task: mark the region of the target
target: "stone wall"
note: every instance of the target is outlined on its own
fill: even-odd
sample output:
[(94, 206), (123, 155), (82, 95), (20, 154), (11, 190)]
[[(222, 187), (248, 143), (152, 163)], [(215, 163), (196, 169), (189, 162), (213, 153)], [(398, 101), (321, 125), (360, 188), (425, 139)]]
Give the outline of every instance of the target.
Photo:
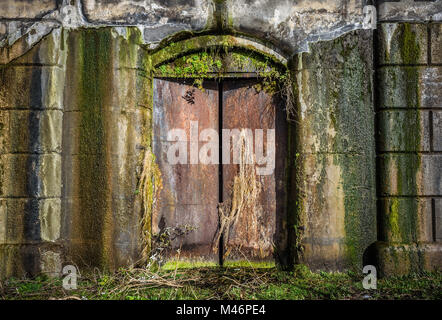
[(135, 263), (140, 255), (140, 224), (142, 211), (137, 187), (143, 150), (149, 141), (150, 114), (148, 110), (149, 84), (140, 62), (144, 52), (139, 46), (139, 31), (128, 28), (122, 28), (117, 31), (112, 29), (70, 31), (59, 29), (46, 37), (28, 53), (0, 69), (1, 138), (0, 175), (0, 276), (16, 274), (59, 273), (63, 264), (71, 262), (81, 266), (94, 266), (111, 269)]
[(379, 201), (379, 259), (383, 274), (407, 273), (442, 265), (442, 249), (440, 242), (442, 236), (441, 221), (442, 217), (441, 200), (442, 193), (441, 116), (442, 68), (440, 35), (442, 28), (441, 23), (383, 23), (379, 26), (377, 41), (377, 78), (378, 82), (377, 101), (377, 113)]
[(0, 155), (0, 275), (34, 273), (41, 271), (54, 270), (61, 268), (61, 247), (59, 242), (61, 235), (61, 199), (62, 195), (61, 172), (63, 116), (64, 56), (61, 49), (60, 30), (47, 37), (45, 41), (36, 46), (29, 52), (6, 66), (0, 66), (0, 120), (1, 124)]
[[(141, 175), (143, 156), (151, 145), (151, 111), (152, 65), (163, 59), (179, 56), (178, 47), (189, 52), (196, 47), (180, 47), (181, 39), (194, 39), (198, 50), (203, 50), (214, 34), (237, 38), (235, 45), (247, 50), (271, 53), (289, 67), (292, 76), (297, 119), (291, 126), (290, 153), (292, 160), (287, 230), (291, 231), (289, 253), (295, 263), (304, 263), (314, 269), (342, 270), (373, 262), (373, 252), (383, 275), (433, 269), (442, 265), (441, 192), (442, 111), (440, 102), (442, 57), (441, 44), (442, 1), (377, 1), (379, 25), (377, 31), (363, 30), (363, 7), (373, 1), (353, 0), (326, 1), (296, 0), (195, 0), (191, 1), (19, 0), (0, 2), (0, 277), (38, 273), (59, 274), (63, 264), (73, 263), (86, 267), (115, 268), (136, 263), (146, 242), (140, 231), (143, 210), (138, 181)], [(377, 239), (376, 250), (371, 250)]]

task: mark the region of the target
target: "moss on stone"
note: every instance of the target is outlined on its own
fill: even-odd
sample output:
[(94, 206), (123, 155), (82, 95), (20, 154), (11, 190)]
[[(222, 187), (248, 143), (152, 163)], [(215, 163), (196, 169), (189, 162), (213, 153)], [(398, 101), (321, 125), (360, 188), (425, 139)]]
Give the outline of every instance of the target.
[(79, 190), (79, 210), (76, 214), (78, 218), (78, 236), (86, 242), (80, 250), (83, 261), (94, 261), (98, 267), (107, 268), (112, 265), (112, 214), (109, 209), (109, 193), (107, 148), (106, 137), (106, 107), (109, 106), (110, 93), (112, 89), (110, 72), (112, 72), (112, 40), (111, 29), (86, 29), (73, 32), (70, 36), (75, 43), (76, 51), (68, 53), (78, 62), (78, 82), (76, 96), (76, 109), (80, 110), (79, 135), (79, 161), (78, 174), (80, 183)]
[[(294, 68), (298, 69), (299, 99), (299, 107), (302, 111), (298, 123), (300, 131), (297, 146), (301, 156), (301, 168), (308, 169), (309, 175), (304, 178), (309, 180), (308, 185), (298, 179), (304, 199), (296, 203), (305, 207), (298, 209), (303, 226), (295, 225), (310, 239), (328, 237), (322, 233), (324, 229), (333, 234), (330, 240), (335, 251), (330, 255), (334, 261), (309, 252), (304, 261), (314, 264), (318, 267), (343, 268), (359, 269), (362, 265), (363, 257), (367, 249), (376, 239), (375, 176), (374, 133), (373, 128), (374, 118), (371, 71), (372, 61), (369, 49), (370, 37), (360, 32), (354, 32), (332, 41), (316, 43), (311, 48), (311, 54), (302, 54)], [(332, 226), (321, 226), (328, 220), (337, 222)], [(342, 209), (337, 208), (341, 195), (343, 199)], [(339, 216), (334, 215), (343, 215), (343, 223)]]
[[(384, 206), (384, 214), (386, 233), (390, 235), (389, 240), (391, 244), (403, 244), (408, 246), (402, 250), (398, 250), (399, 247), (389, 250), (389, 260), (384, 262), (384, 269), (393, 269), (397, 270), (408, 269), (418, 270), (424, 263), (424, 258), (419, 250), (410, 250), (409, 244), (418, 243), (418, 225), (419, 205), (416, 198), (409, 201), (399, 201), (398, 196), (417, 196), (419, 192), (419, 173), (421, 169), (421, 156), (418, 152), (421, 148), (421, 125), (419, 75), (418, 66), (401, 67), (404, 74), (404, 83), (398, 83), (395, 78), (390, 79), (389, 85), (393, 87), (393, 92), (397, 92), (403, 96), (395, 99), (399, 101), (405, 101), (406, 105), (401, 107), (415, 108), (407, 112), (400, 119), (401, 123), (396, 125), (391, 133), (395, 143), (405, 151), (413, 151), (417, 153), (399, 156), (391, 155), (382, 156), (384, 169), (383, 183), (394, 189), (386, 191), (393, 196), (389, 206)], [(401, 33), (399, 37), (400, 53), (402, 62), (406, 64), (418, 64), (421, 54), (420, 42), (409, 23), (403, 23), (401, 27)], [(397, 90), (395, 86), (405, 85), (404, 90)], [(391, 181), (396, 181), (396, 185), (391, 185)]]
[(186, 38), (179, 41), (166, 41), (163, 45), (156, 49), (148, 51), (152, 56), (152, 65), (156, 67), (161, 64), (170, 62), (181, 56), (205, 50), (216, 50), (218, 48), (226, 52), (238, 49), (247, 50), (254, 52), (266, 57), (270, 62), (277, 64), (281, 64), (281, 62), (271, 51), (267, 52), (260, 50), (245, 40), (231, 35), (213, 35), (207, 34), (190, 38)]
[(162, 77), (183, 78), (190, 78), (194, 79), (194, 83), (198, 88), (203, 89), (203, 79), (212, 78), (221, 79), (231, 72), (254, 73), (263, 80), (254, 86), (259, 91), (264, 91), (271, 94), (281, 91), (281, 87), (286, 81), (288, 77), (288, 72), (285, 67), (277, 64), (266, 55), (259, 54), (252, 51), (231, 47), (227, 44), (221, 48), (216, 47), (203, 51), (196, 52), (159, 65), (156, 69), (155, 75)]
[(403, 25), (402, 32), (399, 37), (400, 51), (402, 62), (406, 64), (415, 64), (419, 62), (420, 55), (421, 51), (418, 39), (416, 39), (416, 33), (412, 29), (410, 23), (404, 23)]

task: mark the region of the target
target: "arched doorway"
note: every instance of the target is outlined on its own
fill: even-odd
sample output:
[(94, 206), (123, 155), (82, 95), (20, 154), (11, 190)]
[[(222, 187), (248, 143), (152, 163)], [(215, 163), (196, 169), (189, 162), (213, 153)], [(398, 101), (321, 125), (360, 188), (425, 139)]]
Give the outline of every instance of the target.
[(284, 99), (281, 94), (281, 79), (286, 75), (285, 65), (273, 57), (259, 51), (222, 45), (214, 45), (200, 50), (175, 56), (167, 52), (162, 54), (163, 62), (156, 65), (156, 73), (153, 82), (153, 152), (162, 176), (162, 185), (152, 216), (153, 246), (168, 247), (163, 253), (171, 260), (199, 261), (223, 264), (247, 262), (259, 262), (272, 263), (285, 254), (287, 239), (286, 221), (287, 217), (286, 200), (288, 176), (287, 163), (288, 138)]

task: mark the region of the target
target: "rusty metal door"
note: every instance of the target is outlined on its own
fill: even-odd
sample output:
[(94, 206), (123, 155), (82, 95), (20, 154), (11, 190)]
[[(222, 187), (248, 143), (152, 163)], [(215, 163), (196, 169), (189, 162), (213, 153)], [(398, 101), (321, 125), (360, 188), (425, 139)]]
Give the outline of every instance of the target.
[[(187, 164), (170, 164), (167, 158), (167, 150), (173, 142), (168, 141), (168, 132), (172, 129), (184, 129), (186, 136), (190, 138), (190, 121), (198, 121), (198, 135), (204, 128), (212, 128), (218, 131), (218, 84), (214, 82), (205, 82), (203, 91), (197, 89), (190, 84), (181, 81), (154, 79), (154, 106), (153, 149), (162, 177), (162, 188), (155, 212), (152, 218), (152, 230), (153, 234), (168, 232), (184, 232), (184, 234), (173, 239), (171, 248), (168, 252), (168, 257), (174, 259), (218, 261), (218, 255), (211, 250), (213, 239), (218, 227), (219, 178), (218, 165), (214, 164), (190, 164), (189, 153), (187, 157)], [(190, 143), (186, 141), (188, 151), (190, 148)], [(181, 230), (172, 230), (177, 227)]]
[[(284, 175), (286, 144), (286, 124), (282, 102), (277, 95), (269, 94), (262, 90), (258, 92), (255, 87), (259, 80), (248, 79), (223, 81), (222, 95), (222, 123), (223, 129), (252, 129), (254, 134), (254, 141), (256, 142), (256, 129), (264, 129), (263, 143), (265, 152), (269, 152), (266, 135), (270, 133), (267, 129), (275, 129), (276, 144), (275, 149), (275, 167), (271, 174), (257, 175), (256, 179), (262, 186), (254, 209), (239, 215), (236, 221), (232, 226), (229, 233), (228, 239), (224, 239), (224, 260), (274, 261), (275, 255), (275, 248), (279, 248), (281, 239), (277, 236), (283, 222), (285, 210), (285, 182)], [(232, 196), (233, 181), (239, 170), (239, 164), (223, 164), (223, 200), (229, 200)]]
[[(153, 148), (162, 177), (163, 185), (157, 205), (157, 209), (152, 218), (152, 230), (154, 234), (170, 228), (189, 226), (192, 230), (173, 241), (168, 257), (176, 259), (214, 261), (244, 260), (259, 261), (274, 261), (276, 250), (284, 240), (285, 198), (285, 155), (287, 147), (286, 124), (282, 101), (276, 96), (255, 89), (256, 79), (235, 79), (204, 83), (204, 90), (200, 90), (181, 80), (154, 79), (154, 131)], [(212, 251), (220, 223), (217, 205), (221, 202), (227, 203), (232, 197), (232, 183), (240, 167), (236, 164), (189, 164), (189, 154), (187, 154), (188, 164), (170, 164), (167, 159), (168, 149), (173, 142), (169, 141), (167, 135), (170, 129), (181, 128), (190, 136), (190, 121), (198, 121), (198, 131), (209, 128), (215, 129), (219, 135), (220, 155), (227, 150), (222, 150), (222, 129), (251, 129), (253, 133), (258, 129), (276, 129), (276, 160), (275, 167), (271, 174), (255, 177), (260, 181), (261, 188), (254, 211), (239, 215), (229, 229), (228, 237), (221, 237), (219, 252)], [(268, 151), (266, 133), (264, 133), (264, 151)], [(190, 146), (186, 140), (188, 151)]]

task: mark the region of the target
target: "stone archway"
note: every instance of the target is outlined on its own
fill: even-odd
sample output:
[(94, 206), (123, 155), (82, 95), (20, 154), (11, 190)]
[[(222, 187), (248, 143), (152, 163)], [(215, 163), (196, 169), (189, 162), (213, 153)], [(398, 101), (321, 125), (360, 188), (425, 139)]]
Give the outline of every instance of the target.
[[(186, 44), (172, 44), (172, 50), (192, 47), (196, 43), (199, 51), (189, 50), (176, 55), (168, 49), (162, 49), (157, 55), (164, 63), (158, 63), (154, 54), (153, 63), (157, 62), (155, 77), (153, 81), (153, 151), (162, 175), (162, 188), (158, 197), (157, 206), (152, 215), (152, 232), (156, 241), (160, 235), (176, 230), (180, 235), (174, 238), (168, 252), (168, 259), (178, 258), (193, 261), (215, 261), (219, 263), (239, 263), (243, 261), (268, 262), (281, 261), (285, 256), (287, 241), (286, 218), (286, 186), (289, 179), (286, 171), (287, 163), (288, 138), (284, 99), (278, 90), (282, 84), (278, 83), (286, 74), (285, 59), (274, 51), (259, 45), (260, 51), (251, 50), (250, 41), (242, 41), (230, 36), (206, 36), (204, 41), (197, 39), (186, 40)], [(252, 153), (257, 146), (257, 131), (261, 131), (264, 142), (263, 152), (268, 158), (273, 157), (270, 172), (257, 174), (253, 163), (253, 181), (245, 181), (244, 191), (250, 194), (254, 192), (250, 187), (256, 180), (256, 205), (245, 208), (236, 217), (232, 203), (239, 200), (232, 190), (239, 186), (240, 165), (235, 157), (235, 152), (228, 154), (228, 164), (220, 160), (225, 158), (226, 150), (224, 137), (236, 130), (251, 133)], [(186, 147), (192, 149), (191, 133), (191, 123), (198, 123), (197, 135), (210, 128), (217, 134), (218, 163), (206, 164), (193, 160), (187, 149), (185, 157), (188, 162), (182, 164), (183, 158), (172, 166), (165, 157), (169, 155), (167, 148), (176, 143), (165, 138), (171, 129), (183, 130)], [(198, 47), (201, 43), (209, 44), (207, 48)], [(232, 136), (232, 140), (228, 139), (233, 145), (236, 138)], [(269, 156), (272, 142), (273, 154)], [(241, 47), (245, 42), (247, 49)]]

